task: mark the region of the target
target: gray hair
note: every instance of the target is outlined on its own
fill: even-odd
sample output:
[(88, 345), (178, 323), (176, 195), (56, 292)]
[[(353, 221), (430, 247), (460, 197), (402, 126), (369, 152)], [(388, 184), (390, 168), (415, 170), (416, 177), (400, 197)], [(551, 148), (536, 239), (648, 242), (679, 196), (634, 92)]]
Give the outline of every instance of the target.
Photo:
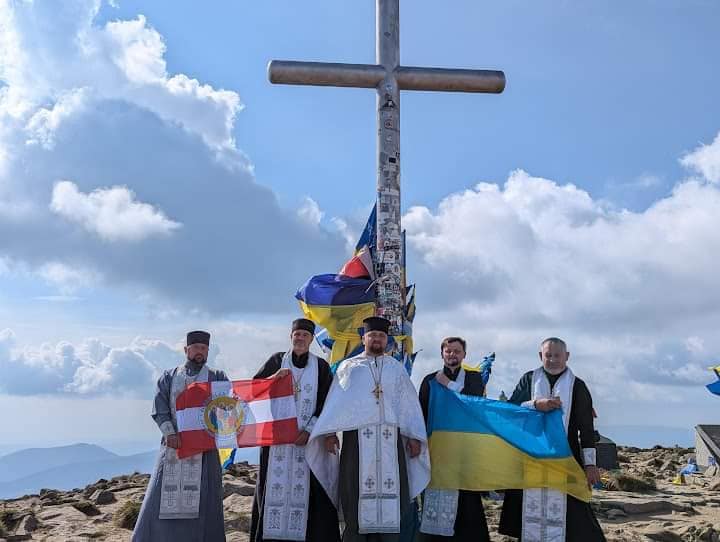
[(567, 352), (567, 347), (566, 343), (562, 339), (555, 337), (551, 337), (544, 339), (541, 343), (541, 349), (548, 343), (561, 346), (563, 350)]

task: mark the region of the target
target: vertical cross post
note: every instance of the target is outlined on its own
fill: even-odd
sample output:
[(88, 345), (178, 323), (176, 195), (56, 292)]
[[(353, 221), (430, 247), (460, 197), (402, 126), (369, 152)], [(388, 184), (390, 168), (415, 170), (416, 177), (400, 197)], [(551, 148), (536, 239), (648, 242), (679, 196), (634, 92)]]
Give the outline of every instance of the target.
[(373, 258), (377, 277), (377, 314), (390, 320), (392, 336), (402, 333), (404, 298), (402, 276), (402, 250), (400, 168), (400, 90), (489, 93), (501, 93), (505, 86), (505, 77), (502, 71), (411, 67), (401, 66), (399, 48), (399, 0), (376, 0), (376, 65), (287, 61), (271, 61), (267, 69), (270, 82), (279, 84), (375, 88), (377, 93), (377, 247)]
[(375, 255), (375, 271), (378, 278), (377, 291), (377, 315), (387, 318), (391, 323), (391, 334), (399, 334), (403, 323), (404, 294), (401, 290), (403, 284), (401, 264), (402, 260), (400, 190), (400, 93), (395, 72), (399, 67), (399, 0), (376, 0), (376, 63), (384, 68), (385, 77), (377, 88), (377, 127), (378, 131), (377, 148), (377, 243)]

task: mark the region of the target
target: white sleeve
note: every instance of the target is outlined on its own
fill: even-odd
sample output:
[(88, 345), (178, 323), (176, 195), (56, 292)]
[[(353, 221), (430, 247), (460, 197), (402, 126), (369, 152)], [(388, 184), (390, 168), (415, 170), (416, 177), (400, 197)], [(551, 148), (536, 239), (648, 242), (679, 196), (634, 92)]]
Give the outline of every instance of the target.
[(312, 416), (308, 422), (303, 430), (309, 433), (312, 433), (312, 431), (317, 421), (317, 416)]
[(521, 403), (521, 406), (527, 408), (531, 409), (536, 410), (534, 403), (534, 400), (531, 400)]
[(596, 465), (596, 448), (583, 448), (583, 460), (585, 466), (592, 466)]
[(461, 392), (463, 388), (458, 382), (451, 381), (447, 383), (447, 388), (455, 392)]
[(159, 427), (163, 435), (163, 436), (168, 437), (166, 436), (172, 435), (176, 433), (176, 431), (171, 421), (164, 421)]

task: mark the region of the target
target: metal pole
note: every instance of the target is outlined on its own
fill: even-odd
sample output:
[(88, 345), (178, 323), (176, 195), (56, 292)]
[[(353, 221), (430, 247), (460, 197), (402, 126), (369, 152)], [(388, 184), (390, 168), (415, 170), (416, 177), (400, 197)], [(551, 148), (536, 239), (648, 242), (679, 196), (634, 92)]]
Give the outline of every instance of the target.
[(401, 66), (397, 71), (396, 76), (400, 90), (414, 90), (456, 92), (495, 93), (502, 93), (505, 87), (505, 77), (503, 71), (487, 70), (481, 70), (409, 67)]
[(400, 91), (395, 73), (399, 65), (399, 0), (376, 0), (376, 64), (384, 69), (386, 75), (377, 88), (378, 140), (377, 145), (378, 162), (377, 195), (377, 247), (375, 255), (376, 274), (379, 278), (377, 289), (377, 314), (391, 321), (391, 334), (398, 335), (402, 329), (402, 311), (404, 298), (401, 287), (401, 264), (402, 260), (400, 188)]
[(268, 76), (271, 83), (276, 84), (327, 86), (364, 88), (376, 88), (386, 75), (382, 66), (336, 63), (305, 62), (291, 61), (282, 61), (272, 60), (268, 66)]

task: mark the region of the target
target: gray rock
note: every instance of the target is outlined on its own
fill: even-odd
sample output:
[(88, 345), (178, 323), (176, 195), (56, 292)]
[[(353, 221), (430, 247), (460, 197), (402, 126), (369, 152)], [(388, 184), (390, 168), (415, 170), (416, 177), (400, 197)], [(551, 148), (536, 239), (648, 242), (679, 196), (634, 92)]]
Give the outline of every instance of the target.
[(620, 509), (611, 509), (606, 512), (606, 516), (610, 519), (613, 520), (621, 518), (628, 517), (627, 516), (626, 512)]
[(39, 527), (39, 523), (33, 514), (27, 514), (21, 518), (19, 522), (14, 531), (14, 536), (22, 536), (29, 535)]
[(663, 500), (646, 500), (642, 501), (638, 500), (639, 501), (626, 502), (622, 503), (622, 508), (624, 512), (630, 515), (659, 513), (669, 513), (673, 511), (673, 506), (671, 502)]
[(106, 490), (98, 489), (92, 494), (90, 498), (91, 502), (98, 505), (107, 505), (117, 501), (114, 493), (110, 491)]
[(235, 482), (225, 482), (223, 485), (223, 499), (233, 494), (237, 494), (243, 496), (253, 496), (255, 491), (255, 486), (241, 481), (237, 481)]
[(653, 527), (646, 530), (641, 533), (649, 539), (661, 542), (682, 542), (682, 537), (679, 535), (671, 531), (663, 529), (658, 529)]

